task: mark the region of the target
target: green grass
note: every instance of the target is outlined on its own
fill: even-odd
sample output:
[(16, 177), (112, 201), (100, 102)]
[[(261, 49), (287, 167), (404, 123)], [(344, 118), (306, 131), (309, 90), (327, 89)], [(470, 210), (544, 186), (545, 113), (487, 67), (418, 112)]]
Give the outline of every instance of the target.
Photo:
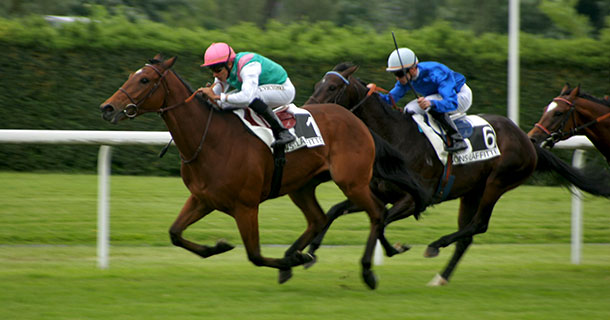
[[(295, 268), (293, 279), (282, 285), (277, 284), (277, 272), (271, 269), (255, 267), (248, 262), (241, 247), (222, 255), (203, 260), (178, 248), (162, 247), (112, 247), (111, 269), (99, 271), (95, 266), (95, 248), (86, 246), (50, 247), (0, 247), (0, 295), (2, 319), (469, 319), (608, 319), (610, 295), (610, 245), (585, 245), (583, 264), (577, 266), (569, 264), (569, 245), (561, 244), (521, 245), (474, 245), (449, 286), (432, 288), (424, 285), (444, 264), (449, 252), (445, 252), (437, 259), (422, 258), (423, 246), (416, 246), (413, 251), (384, 261), (383, 265), (374, 268), (379, 278), (379, 287), (372, 292), (360, 280), (358, 262), (363, 248), (358, 246), (323, 247), (320, 252), (321, 261), (311, 269)], [(264, 246), (263, 253), (278, 257), (285, 248)]]
[[(92, 245), (96, 243), (97, 213), (97, 176), (91, 175), (38, 174), (0, 172), (0, 244), (41, 244)], [(168, 246), (169, 242), (168, 229), (189, 195), (180, 178), (152, 177), (111, 176), (111, 245), (137, 245)], [(504, 195), (495, 207), (487, 233), (475, 237), (476, 243), (484, 244), (499, 243), (570, 243), (570, 226), (571, 194), (566, 188), (522, 186)], [(456, 230), (458, 201), (449, 201), (428, 209), (419, 222), (411, 218), (395, 222), (388, 229), (387, 234), (390, 240), (419, 244), (425, 244)], [(287, 196), (262, 203), (259, 216), (262, 244), (288, 244), (295, 240), (305, 228), (305, 218)], [(586, 195), (584, 203), (584, 241), (588, 243), (610, 243), (610, 200)], [(188, 228), (185, 237), (202, 242), (214, 241), (224, 237), (233, 243), (241, 243), (233, 218), (219, 212), (215, 212)], [(324, 244), (347, 245), (361, 245), (368, 235), (368, 218), (364, 212), (338, 218), (328, 234)], [(333, 184), (327, 183), (319, 186), (317, 194), (322, 207), (326, 210), (344, 198)]]
[[(188, 194), (179, 178), (113, 176), (111, 182), (111, 233), (110, 268), (102, 271), (96, 267), (96, 225), (97, 177), (91, 175), (40, 174), (0, 172), (0, 319), (444, 319), (610, 319), (610, 200), (586, 196), (584, 207), (584, 247), (582, 265), (570, 264), (570, 193), (562, 188), (522, 186), (504, 196), (497, 205), (487, 233), (475, 237), (475, 243), (459, 266), (449, 286), (434, 289), (424, 285), (447, 263), (452, 247), (441, 250), (439, 258), (427, 259), (421, 257), (426, 244), (456, 229), (457, 200), (430, 208), (420, 222), (409, 219), (392, 224), (387, 232), (390, 240), (415, 244), (411, 251), (384, 261), (383, 265), (373, 267), (379, 278), (379, 289), (369, 291), (360, 278), (359, 262), (368, 230), (366, 214), (358, 213), (338, 219), (329, 232), (326, 244), (339, 244), (348, 246), (324, 246), (318, 252), (320, 261), (311, 269), (295, 268), (293, 279), (282, 285), (277, 284), (277, 270), (257, 268), (248, 261), (242, 245), (230, 252), (204, 260), (182, 249), (171, 246), (167, 231)], [(262, 204), (260, 218), (262, 242), (268, 244), (290, 244), (306, 227), (302, 215), (285, 197)], [(185, 235), (190, 239), (209, 244), (222, 236), (237, 245), (241, 244), (233, 219), (216, 212), (192, 226)], [(323, 184), (317, 194), (324, 209), (343, 199), (333, 185)], [(280, 257), (287, 246), (263, 246), (263, 255)]]

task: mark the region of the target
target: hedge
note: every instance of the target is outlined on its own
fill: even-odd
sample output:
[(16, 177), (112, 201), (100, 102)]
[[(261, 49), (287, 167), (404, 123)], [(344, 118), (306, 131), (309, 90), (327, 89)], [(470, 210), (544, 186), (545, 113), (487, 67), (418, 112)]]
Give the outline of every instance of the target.
[[(211, 73), (199, 69), (204, 49), (212, 42), (227, 41), (238, 51), (244, 50), (260, 52), (285, 66), (297, 90), (296, 104), (302, 104), (312, 92), (313, 84), (338, 62), (350, 61), (361, 66), (357, 74), (362, 79), (390, 89), (394, 81), (384, 70), (387, 56), (393, 47), (390, 31), (379, 33), (357, 27), (337, 27), (328, 22), (282, 24), (271, 21), (264, 30), (252, 24), (243, 23), (224, 30), (176, 29), (146, 20), (130, 21), (122, 17), (101, 14), (90, 23), (73, 23), (53, 27), (37, 16), (15, 20), (0, 20), (0, 45), (4, 49), (0, 59), (0, 127), (6, 129), (134, 130), (165, 130), (163, 122), (154, 115), (146, 115), (132, 121), (114, 126), (101, 120), (98, 106), (126, 80), (130, 72), (138, 69), (157, 53), (179, 57), (174, 69), (195, 88), (211, 80)], [(598, 39), (545, 39), (526, 34), (521, 35), (520, 110), (521, 127), (527, 131), (539, 117), (541, 110), (559, 91), (565, 82), (581, 85), (584, 91), (597, 96), (610, 94), (610, 29), (604, 29)], [(400, 45), (412, 48), (422, 61), (433, 60), (442, 62), (465, 75), (474, 93), (474, 103), (470, 113), (506, 114), (507, 89), (507, 36), (497, 34), (476, 35), (471, 32), (455, 30), (442, 22), (417, 30), (394, 30)], [(4, 144), (0, 153), (0, 170), (43, 170), (81, 172), (94, 172), (97, 155), (97, 146), (45, 146)], [(179, 159), (175, 149), (162, 159), (157, 158), (158, 147), (130, 147), (115, 147), (112, 171), (118, 174), (178, 175)]]

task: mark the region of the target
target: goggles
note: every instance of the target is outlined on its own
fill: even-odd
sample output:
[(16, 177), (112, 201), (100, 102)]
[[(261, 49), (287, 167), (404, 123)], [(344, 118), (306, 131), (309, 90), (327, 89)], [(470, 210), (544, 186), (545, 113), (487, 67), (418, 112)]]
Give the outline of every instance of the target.
[(209, 69), (214, 73), (218, 73), (222, 71), (225, 67), (225, 64), (223, 63), (219, 63), (221, 64), (217, 64), (209, 66)]

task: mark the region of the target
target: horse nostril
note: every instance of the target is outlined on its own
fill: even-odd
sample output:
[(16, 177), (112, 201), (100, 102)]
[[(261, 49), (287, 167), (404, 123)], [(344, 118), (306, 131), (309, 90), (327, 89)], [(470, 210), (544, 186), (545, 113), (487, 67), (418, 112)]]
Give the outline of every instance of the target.
[(104, 113), (113, 112), (115, 110), (113, 106), (110, 104), (105, 104), (100, 107), (101, 112)]

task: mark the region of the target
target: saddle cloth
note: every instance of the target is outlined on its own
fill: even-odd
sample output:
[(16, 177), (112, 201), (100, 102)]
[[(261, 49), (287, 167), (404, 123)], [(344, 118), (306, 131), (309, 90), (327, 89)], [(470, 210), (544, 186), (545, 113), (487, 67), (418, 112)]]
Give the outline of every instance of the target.
[[(468, 146), (465, 150), (452, 154), (452, 161), (454, 165), (459, 165), (491, 159), (500, 156), (500, 152), (496, 142), (496, 133), (492, 126), (484, 119), (479, 116), (473, 115), (466, 116), (462, 115), (454, 121)], [(427, 115), (413, 114), (413, 118), (418, 125), (420, 130), (428, 139), (432, 145), (440, 161), (446, 166), (449, 154), (444, 148), (444, 142), (445, 135), (444, 131), (437, 122)]]
[[(290, 152), (305, 147), (311, 148), (324, 145), (325, 144), (315, 120), (307, 110), (300, 108), (293, 104), (281, 106), (274, 109), (275, 113), (292, 135), (296, 137), (295, 141), (286, 145), (285, 151)], [(260, 139), (273, 151), (271, 145), (274, 140), (273, 134), (267, 122), (255, 112), (249, 108), (239, 108), (231, 111), (237, 115), (251, 132)]]

